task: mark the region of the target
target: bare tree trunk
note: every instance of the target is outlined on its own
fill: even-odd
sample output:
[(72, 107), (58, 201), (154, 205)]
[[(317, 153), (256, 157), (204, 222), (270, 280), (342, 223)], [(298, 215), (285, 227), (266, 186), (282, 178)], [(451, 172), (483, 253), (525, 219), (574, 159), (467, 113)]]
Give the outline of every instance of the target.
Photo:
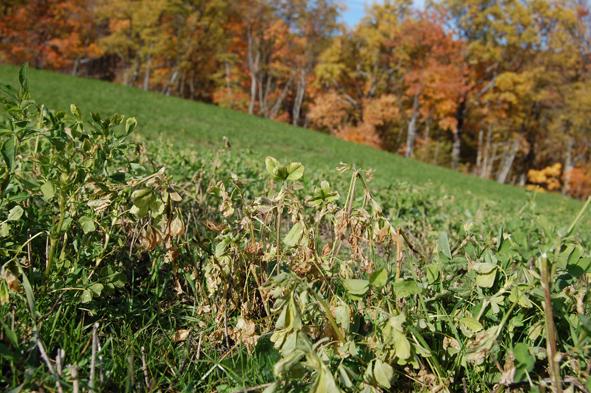
[(126, 69), (123, 74), (123, 84), (124, 86), (128, 86), (129, 85), (130, 73), (131, 72), (130, 69)]
[(256, 75), (253, 73), (251, 73), (251, 79), (250, 98), (248, 110), (249, 115), (254, 113), (254, 109), (257, 91), (257, 86)]
[(71, 75), (75, 76), (78, 74), (80, 62), (80, 58), (78, 57), (77, 57), (74, 62), (73, 67), (71, 73)]
[(434, 157), (432, 163), (436, 165), (437, 165), (439, 161), (439, 157), (441, 145), (440, 143), (437, 143), (435, 148)]
[(287, 95), (288, 92), (292, 82), (292, 78), (290, 78), (282, 90), (282, 91), (273, 106), (270, 112), (269, 117), (270, 118), (276, 118), (278, 114), (284, 100)]
[(408, 157), (412, 157), (414, 149), (414, 144), (416, 137), (416, 125), (419, 112), (419, 103), (418, 94), (415, 94), (413, 101), (413, 105), (411, 119), (408, 124), (407, 135), (406, 147), (405, 156)]
[(301, 70), (299, 76), (294, 104), (292, 112), (292, 125), (298, 125), (300, 117), (301, 109), (305, 93), (306, 85), (306, 75), (304, 70)]
[(464, 96), (458, 107), (456, 112), (457, 128), (453, 135), (453, 142), (451, 156), (451, 164), (452, 168), (456, 169), (459, 165), (461, 153), (461, 136), (463, 131), (465, 118), (466, 114), (466, 96)]
[(482, 165), (481, 165), (479, 174), (481, 178), (486, 178), (490, 175), (492, 164), (491, 160), (492, 160), (491, 154), (492, 136), (492, 126), (489, 125), (487, 132), (486, 142), (483, 149)]
[(273, 79), (270, 75), (266, 75), (266, 82), (264, 88), (263, 85), (262, 78), (260, 78), (259, 93), (259, 102), (260, 110), (264, 117), (270, 118), (268, 99), (270, 92), (274, 87)]
[(474, 170), (475, 173), (480, 173), (482, 164), (484, 146), (483, 143), (483, 131), (481, 128), (479, 131), (478, 140), (477, 155), (476, 164)]
[(497, 151), (498, 147), (497, 144), (493, 144), (491, 153), (489, 155), (487, 165), (485, 169), (483, 177), (486, 178), (490, 178), (492, 174), (494, 165), (496, 160), (497, 160)]
[(189, 88), (190, 95), (189, 97), (192, 101), (195, 97), (195, 74), (194, 70), (192, 70), (190, 75)]
[(144, 74), (143, 88), (144, 92), (149, 90), (149, 83), (150, 79), (151, 69), (152, 56), (148, 54), (148, 57)]
[(184, 95), (185, 88), (186, 82), (185, 84), (186, 78), (186, 73), (184, 70), (181, 75), (181, 77), (179, 81), (178, 91), (180, 96), (182, 97), (186, 97)]
[(569, 192), (571, 172), (573, 168), (572, 150), (574, 145), (574, 139), (569, 135), (567, 142), (566, 149), (566, 154), (563, 173), (563, 181), (562, 194), (566, 195)]
[(457, 129), (453, 134), (453, 143), (452, 148), (451, 159), (452, 163), (451, 164), (452, 168), (456, 169), (459, 166), (461, 150), (461, 140), (460, 129)]
[(512, 166), (515, 157), (517, 153), (519, 147), (519, 143), (517, 139), (514, 139), (512, 145), (509, 150), (507, 150), (504, 154), (503, 160), (499, 171), (497, 175), (497, 182), (502, 184), (506, 182)]
[(229, 92), (231, 88), (231, 78), (230, 65), (227, 60), (226, 62), (225, 60), (224, 65), (225, 78), (226, 88)]
[(250, 93), (250, 97), (248, 111), (249, 114), (253, 114), (256, 100), (257, 92), (257, 78), (258, 70), (260, 59), (260, 52), (257, 51), (256, 55), (252, 52), (256, 49), (254, 49), (254, 39), (252, 35), (252, 31), (248, 30), (247, 37), (247, 43), (248, 47), (247, 51), (248, 61), (248, 65), (250, 76), (251, 82)]
[(168, 96), (170, 95), (171, 91), (171, 87), (174, 86), (175, 83), (178, 76), (178, 69), (175, 69), (171, 76), (168, 83), (164, 86), (162, 93)]

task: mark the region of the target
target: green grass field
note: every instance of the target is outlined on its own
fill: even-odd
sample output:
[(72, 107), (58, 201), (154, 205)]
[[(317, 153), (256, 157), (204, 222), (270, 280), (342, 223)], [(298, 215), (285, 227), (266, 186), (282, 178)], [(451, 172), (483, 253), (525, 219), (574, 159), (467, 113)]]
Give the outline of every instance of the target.
[[(353, 163), (362, 168), (375, 170), (376, 185), (388, 185), (398, 181), (420, 186), (429, 185), (428, 190), (437, 194), (454, 196), (463, 204), (474, 205), (484, 200), (506, 208), (508, 212), (521, 206), (531, 197), (531, 193), (517, 187), (504, 185), (402, 157), (365, 146), (349, 143), (321, 133), (288, 125), (209, 105), (95, 80), (76, 78), (56, 73), (32, 70), (30, 74), (33, 97), (51, 107), (67, 110), (71, 103), (77, 103), (83, 112), (120, 113), (137, 117), (140, 126), (139, 133), (149, 140), (161, 140), (184, 149), (202, 150), (220, 146), (225, 135), (235, 148), (250, 152), (255, 159), (271, 155), (287, 160), (296, 160), (313, 170), (331, 169), (341, 162)], [(562, 221), (565, 214), (569, 217), (580, 208), (580, 202), (554, 194), (537, 194), (538, 206), (552, 219)], [(0, 83), (16, 82), (17, 67), (0, 66)]]

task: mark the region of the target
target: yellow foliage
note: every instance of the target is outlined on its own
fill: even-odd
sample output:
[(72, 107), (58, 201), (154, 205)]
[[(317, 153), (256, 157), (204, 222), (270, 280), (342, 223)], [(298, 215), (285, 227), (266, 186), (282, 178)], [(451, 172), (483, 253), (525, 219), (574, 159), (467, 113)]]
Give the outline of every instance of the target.
[(540, 170), (535, 170), (533, 169), (528, 171), (528, 181), (534, 184), (528, 185), (528, 189), (539, 191), (538, 188), (550, 191), (554, 191), (561, 188), (561, 183), (560, 179), (562, 170), (562, 163), (556, 163)]

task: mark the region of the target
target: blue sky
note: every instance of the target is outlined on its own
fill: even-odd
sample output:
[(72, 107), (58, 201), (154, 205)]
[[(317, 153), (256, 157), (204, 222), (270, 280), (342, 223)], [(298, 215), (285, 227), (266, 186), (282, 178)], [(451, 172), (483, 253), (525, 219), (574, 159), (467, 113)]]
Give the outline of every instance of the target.
[[(345, 23), (349, 26), (353, 26), (363, 17), (365, 10), (366, 6), (380, 1), (378, 0), (343, 0), (342, 3), (344, 3), (346, 7), (345, 11), (343, 13), (343, 19)], [(424, 0), (415, 0), (414, 2), (417, 7), (422, 7), (424, 3)]]

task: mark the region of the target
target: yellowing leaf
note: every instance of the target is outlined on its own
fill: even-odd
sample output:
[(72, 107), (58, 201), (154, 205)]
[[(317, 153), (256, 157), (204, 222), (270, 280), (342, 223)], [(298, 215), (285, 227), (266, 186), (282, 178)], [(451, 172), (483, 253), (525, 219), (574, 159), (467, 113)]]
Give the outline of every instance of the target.
[(370, 283), (373, 287), (377, 288), (381, 288), (385, 286), (387, 282), (388, 277), (388, 273), (386, 269), (384, 268), (381, 269), (374, 272), (370, 275)]
[(300, 179), (303, 177), (304, 173), (304, 167), (301, 163), (297, 162), (293, 162), (287, 165), (287, 174), (288, 172), (287, 180), (291, 181), (295, 181)]
[(304, 227), (302, 223), (300, 222), (296, 222), (298, 223), (294, 224), (288, 233), (283, 240), (283, 242), (286, 246), (291, 247), (297, 246), (302, 238), (304, 231)]
[(409, 359), (411, 355), (411, 346), (409, 341), (403, 332), (397, 330), (393, 330), (393, 334), (394, 344), (396, 355), (399, 359), (405, 360)]
[(53, 184), (49, 181), (45, 182), (40, 188), (41, 191), (43, 195), (43, 198), (48, 201), (52, 199), (53, 198), (55, 194), (55, 190)]
[(460, 324), (460, 327), (463, 333), (468, 337), (472, 337), (474, 333), (476, 333), (482, 330), (483, 328), (482, 324), (477, 320), (470, 316), (466, 316), (468, 317), (464, 317), (459, 320)]
[(280, 164), (274, 157), (269, 156), (265, 158), (265, 166), (267, 171), (270, 175), (275, 176), (277, 172), (277, 170)]
[(22, 216), (24, 211), (23, 211), (22, 207), (18, 206), (14, 206), (9, 212), (7, 219), (7, 221), (19, 221)]
[(87, 234), (95, 231), (95, 226), (93, 218), (88, 216), (84, 216), (79, 219), (79, 222), (84, 234)]
[(491, 288), (494, 284), (496, 276), (497, 266), (491, 263), (478, 263), (474, 265), (474, 269), (477, 273), (476, 279), (476, 283), (479, 287), (486, 288)]
[(356, 296), (362, 296), (368, 291), (369, 287), (369, 281), (361, 279), (343, 279), (343, 285), (349, 294)]
[(390, 389), (391, 385), (391, 382), (393, 378), (394, 372), (393, 368), (388, 364), (379, 359), (376, 359), (374, 364), (373, 371), (373, 375), (375, 379), (379, 386), (385, 389)]
[(175, 342), (180, 342), (185, 341), (188, 337), (190, 333), (190, 329), (178, 329), (173, 336), (172, 341)]

